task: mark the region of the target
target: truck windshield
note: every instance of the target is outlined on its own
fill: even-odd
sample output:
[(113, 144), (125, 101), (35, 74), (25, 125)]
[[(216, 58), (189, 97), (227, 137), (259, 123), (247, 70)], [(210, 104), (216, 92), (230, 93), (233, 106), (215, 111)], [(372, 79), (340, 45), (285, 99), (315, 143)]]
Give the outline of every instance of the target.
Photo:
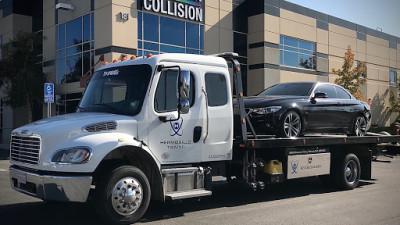
[(104, 112), (127, 115), (136, 115), (140, 112), (148, 86), (150, 80), (152, 69), (150, 65), (131, 65), (129, 66), (114, 67), (96, 71), (93, 76), (86, 90), (78, 109), (78, 112)]

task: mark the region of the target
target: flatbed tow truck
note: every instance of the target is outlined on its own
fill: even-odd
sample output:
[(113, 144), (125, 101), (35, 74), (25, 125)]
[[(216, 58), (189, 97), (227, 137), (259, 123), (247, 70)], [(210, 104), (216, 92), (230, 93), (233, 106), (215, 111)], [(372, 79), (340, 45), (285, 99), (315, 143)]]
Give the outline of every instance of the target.
[[(113, 224), (130, 224), (140, 219), (146, 211), (150, 201), (163, 201), (211, 196), (214, 176), (224, 176), (229, 183), (235, 181), (252, 190), (264, 189), (267, 184), (279, 183), (289, 179), (317, 176), (324, 182), (340, 189), (354, 189), (361, 179), (371, 179), (371, 163), (372, 153), (382, 143), (399, 142), (400, 136), (328, 137), (277, 138), (272, 136), (257, 135), (250, 122), (244, 107), (240, 65), (235, 53), (223, 53), (216, 56), (205, 56), (178, 54), (165, 54), (134, 59), (105, 65), (96, 71), (87, 88), (77, 113), (54, 117), (35, 122), (16, 129), (12, 132), (10, 177), (11, 185), (15, 190), (47, 201), (82, 202), (92, 199), (100, 215)], [(236, 107), (232, 107), (233, 103), (231, 80), (235, 85)], [(229, 74), (229, 63), (233, 68), (233, 74)]]

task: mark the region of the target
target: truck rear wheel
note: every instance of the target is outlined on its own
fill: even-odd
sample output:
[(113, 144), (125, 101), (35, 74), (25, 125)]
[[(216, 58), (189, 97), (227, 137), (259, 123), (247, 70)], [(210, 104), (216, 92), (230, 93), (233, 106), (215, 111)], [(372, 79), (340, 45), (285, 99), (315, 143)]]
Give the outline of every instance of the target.
[(100, 181), (96, 189), (95, 201), (96, 207), (100, 215), (113, 224), (130, 224), (140, 219), (144, 214), (149, 206), (151, 194), (150, 187), (148, 180), (144, 173), (134, 166), (122, 166), (113, 170), (106, 180)]
[(360, 162), (356, 155), (352, 154), (347, 154), (343, 159), (342, 161), (337, 164), (339, 165), (336, 169), (335, 178), (336, 182), (335, 182), (338, 188), (346, 190), (350, 190), (353, 189), (358, 186), (360, 178), (361, 170)]

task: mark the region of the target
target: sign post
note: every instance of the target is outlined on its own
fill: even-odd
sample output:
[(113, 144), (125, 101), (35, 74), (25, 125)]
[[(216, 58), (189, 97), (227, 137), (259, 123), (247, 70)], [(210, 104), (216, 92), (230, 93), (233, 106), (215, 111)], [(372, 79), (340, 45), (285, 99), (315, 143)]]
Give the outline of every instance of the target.
[(48, 103), (47, 104), (47, 116), (48, 118), (51, 117), (51, 103), (54, 103), (54, 84), (52, 83), (45, 83), (44, 88), (44, 102)]

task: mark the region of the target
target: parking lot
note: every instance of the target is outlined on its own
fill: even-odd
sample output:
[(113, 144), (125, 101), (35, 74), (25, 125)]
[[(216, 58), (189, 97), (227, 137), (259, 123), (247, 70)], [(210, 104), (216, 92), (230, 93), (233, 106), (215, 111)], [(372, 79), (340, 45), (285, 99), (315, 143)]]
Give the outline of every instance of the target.
[[(379, 157), (377, 162), (373, 162), (373, 180), (361, 182), (359, 187), (351, 191), (337, 191), (323, 186), (317, 178), (293, 180), (280, 184), (267, 186), (265, 190), (257, 192), (252, 192), (226, 184), (217, 185), (214, 189), (213, 196), (200, 200), (188, 200), (178, 203), (152, 204), (143, 219), (136, 224), (224, 224), (326, 224), (400, 224), (400, 157), (389, 158)], [(9, 164), (6, 153), (1, 155), (0, 162), (0, 224), (6, 225), (13, 224), (71, 224), (80, 225), (103, 224), (91, 206), (86, 204), (68, 204), (46, 203), (40, 200), (19, 193), (11, 189), (8, 176), (8, 168)]]

